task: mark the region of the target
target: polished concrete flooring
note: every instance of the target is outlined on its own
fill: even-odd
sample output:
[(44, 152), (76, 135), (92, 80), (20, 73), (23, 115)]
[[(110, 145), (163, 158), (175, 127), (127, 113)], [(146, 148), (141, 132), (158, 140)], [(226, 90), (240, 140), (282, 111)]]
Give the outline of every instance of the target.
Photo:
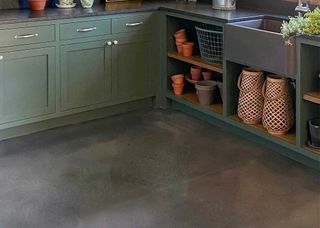
[(0, 143), (0, 228), (82, 227), (87, 228), (156, 228), (241, 227), (318, 228), (320, 223), (320, 194), (319, 173), (278, 154), (251, 140), (229, 132), (178, 112), (170, 111), (140, 111), (119, 116), (51, 130), (9, 140)]

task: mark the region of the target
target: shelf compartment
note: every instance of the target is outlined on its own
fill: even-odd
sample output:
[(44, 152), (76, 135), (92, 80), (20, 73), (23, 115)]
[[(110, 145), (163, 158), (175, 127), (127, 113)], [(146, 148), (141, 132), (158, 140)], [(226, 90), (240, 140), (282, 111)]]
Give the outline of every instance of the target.
[(214, 71), (214, 72), (223, 73), (223, 68), (221, 64), (210, 63), (202, 59), (201, 58), (200, 56), (196, 56), (186, 57), (181, 55), (176, 52), (168, 52), (167, 56), (170, 58), (171, 58), (184, 62), (198, 66)]
[(320, 104), (320, 91), (318, 92), (310, 92), (306, 93), (303, 95), (303, 99), (317, 104)]
[(264, 133), (279, 139), (291, 144), (296, 144), (296, 136), (294, 126), (287, 134), (281, 135), (275, 135), (269, 134), (267, 130), (263, 127), (262, 123), (257, 124), (253, 125), (249, 125), (244, 123), (243, 122), (238, 116), (237, 114), (230, 116), (230, 119), (235, 120), (233, 121), (239, 122), (248, 127), (249, 128), (253, 128), (258, 130)]
[(206, 106), (200, 105), (198, 101), (198, 96), (197, 98), (196, 92), (187, 92), (181, 95), (177, 96), (172, 93), (174, 92), (168, 91), (167, 96), (168, 98), (173, 100), (177, 102), (181, 102), (187, 104), (192, 107), (197, 107), (197, 109), (203, 109), (211, 112), (217, 114), (222, 115), (223, 111), (223, 104), (221, 103), (213, 104)]

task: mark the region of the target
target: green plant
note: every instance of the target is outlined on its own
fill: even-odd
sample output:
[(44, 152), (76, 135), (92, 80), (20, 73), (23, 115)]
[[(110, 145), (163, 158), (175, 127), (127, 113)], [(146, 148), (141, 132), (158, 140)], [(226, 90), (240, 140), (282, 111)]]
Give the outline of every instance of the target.
[(304, 31), (306, 34), (315, 35), (319, 35), (320, 33), (320, 8), (317, 8), (313, 11), (305, 14), (305, 18), (307, 21), (308, 26), (304, 29)]
[(320, 8), (315, 8), (312, 12), (306, 13), (304, 17), (298, 17), (300, 16), (293, 17), (289, 17), (289, 21), (284, 21), (281, 27), (281, 33), (284, 38), (285, 39), (287, 44), (291, 45), (292, 44), (290, 41), (293, 37), (305, 34), (308, 35), (319, 35), (320, 33)]

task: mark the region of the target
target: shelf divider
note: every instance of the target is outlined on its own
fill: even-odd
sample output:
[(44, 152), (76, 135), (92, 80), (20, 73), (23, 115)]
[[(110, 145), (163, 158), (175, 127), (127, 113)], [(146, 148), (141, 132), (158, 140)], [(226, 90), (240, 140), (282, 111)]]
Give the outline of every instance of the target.
[(200, 56), (196, 56), (186, 57), (181, 55), (176, 52), (168, 52), (167, 56), (174, 59), (198, 66), (214, 71), (214, 72), (223, 73), (223, 68), (221, 64), (212, 63), (204, 61)]

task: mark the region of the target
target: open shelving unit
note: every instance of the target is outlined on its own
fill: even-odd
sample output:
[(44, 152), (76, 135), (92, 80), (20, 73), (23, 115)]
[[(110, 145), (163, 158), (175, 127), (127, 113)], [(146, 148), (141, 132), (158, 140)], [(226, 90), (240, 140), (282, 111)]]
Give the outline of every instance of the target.
[[(298, 70), (297, 75), (293, 77), (289, 77), (291, 82), (295, 85), (295, 89), (292, 93), (295, 104), (295, 124), (288, 133), (281, 135), (275, 135), (271, 134), (263, 127), (262, 123), (253, 125), (246, 124), (237, 116), (237, 110), (239, 94), (239, 90), (237, 86), (237, 80), (243, 68), (248, 66), (229, 60), (226, 55), (222, 64), (217, 64), (208, 62), (202, 59), (197, 51), (192, 57), (186, 57), (177, 53), (172, 33), (182, 28), (186, 28), (191, 42), (195, 42), (196, 49), (197, 45), (196, 31), (191, 29), (194, 25), (189, 20), (169, 15), (167, 18), (167, 45), (164, 54), (166, 58), (166, 75), (164, 92), (168, 102), (173, 107), (209, 121), (214, 120), (222, 121), (227, 126), (231, 126), (270, 142), (270, 144), (279, 148), (279, 152), (300, 161), (305, 159), (309, 162), (302, 161), (313, 167), (318, 167), (320, 163), (320, 150), (308, 147), (306, 143), (308, 138), (307, 121), (312, 118), (319, 117), (320, 109), (320, 92), (314, 92), (319, 90), (320, 82), (318, 76), (320, 72), (320, 44), (307, 45), (303, 43), (297, 43), (298, 49)], [(200, 105), (198, 99), (194, 86), (186, 82), (186, 87), (184, 93), (179, 96), (174, 95), (172, 89), (170, 76), (174, 74), (183, 73), (187, 73), (192, 65), (196, 65), (214, 72), (218, 80), (223, 80), (223, 102), (206, 106)], [(207, 21), (203, 23), (212, 23)], [(308, 78), (308, 75), (314, 78)], [(314, 81), (315, 76), (317, 80)]]
[(237, 114), (230, 116), (230, 120), (231, 119), (237, 122), (242, 123), (247, 127), (249, 128), (253, 128), (263, 133), (268, 134), (268, 136), (272, 136), (280, 140), (282, 140), (290, 144), (294, 144), (293, 145), (296, 143), (296, 139), (295, 128), (293, 127), (288, 133), (280, 135), (273, 135), (269, 134), (267, 130), (263, 127), (262, 123), (257, 124), (253, 125), (249, 125), (244, 123), (243, 122), (238, 116), (239, 115), (235, 115)]
[(175, 52), (168, 52), (167, 56), (174, 59), (179, 60), (183, 62), (191, 64), (202, 67), (215, 72), (219, 73), (223, 73), (223, 68), (221, 64), (210, 63), (206, 61), (202, 60), (200, 56), (195, 56), (187, 57), (183, 56), (178, 53), (174, 51)]

